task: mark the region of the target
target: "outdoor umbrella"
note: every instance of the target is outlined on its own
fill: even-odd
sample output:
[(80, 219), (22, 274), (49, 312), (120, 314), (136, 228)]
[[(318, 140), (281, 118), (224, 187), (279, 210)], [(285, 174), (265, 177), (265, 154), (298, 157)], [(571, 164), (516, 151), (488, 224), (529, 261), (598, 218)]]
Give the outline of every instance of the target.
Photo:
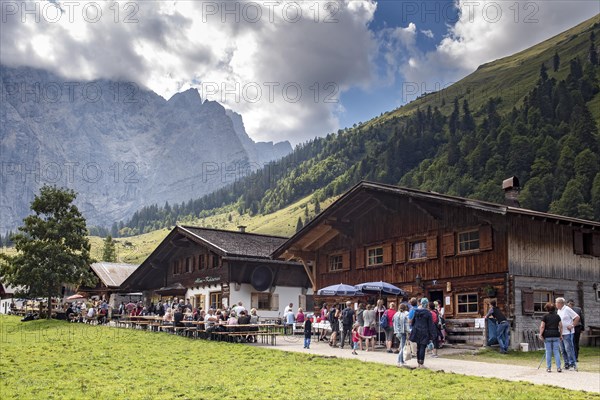
[(358, 284), (354, 286), (357, 290), (364, 292), (376, 292), (382, 294), (382, 293), (394, 295), (400, 295), (406, 298), (407, 293), (401, 289), (395, 286), (385, 282), (379, 281), (381, 282), (370, 282)]
[(341, 284), (332, 285), (321, 289), (317, 291), (317, 295), (334, 296), (360, 296), (364, 294), (354, 286), (339, 283)]

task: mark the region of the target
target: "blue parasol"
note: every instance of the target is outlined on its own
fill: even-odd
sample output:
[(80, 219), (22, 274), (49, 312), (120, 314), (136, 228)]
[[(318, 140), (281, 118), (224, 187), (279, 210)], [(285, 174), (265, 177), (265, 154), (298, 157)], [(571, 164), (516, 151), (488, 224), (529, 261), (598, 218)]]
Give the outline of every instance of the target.
[(360, 290), (353, 286), (340, 283), (341, 284), (332, 285), (321, 289), (317, 291), (317, 295), (334, 296), (361, 296), (364, 294)]
[(400, 295), (406, 298), (407, 293), (403, 290), (391, 284), (385, 282), (379, 281), (381, 282), (370, 282), (358, 284), (353, 287), (362, 292), (371, 292), (384, 293), (394, 295)]

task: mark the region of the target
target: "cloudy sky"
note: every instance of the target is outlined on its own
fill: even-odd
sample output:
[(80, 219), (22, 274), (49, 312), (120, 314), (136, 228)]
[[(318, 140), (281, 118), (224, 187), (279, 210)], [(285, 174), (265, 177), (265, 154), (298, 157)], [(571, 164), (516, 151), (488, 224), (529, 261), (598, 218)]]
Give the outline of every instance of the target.
[(153, 90), (167, 99), (175, 93), (192, 87), (198, 88), (203, 98), (218, 101), (243, 115), (247, 131), (254, 140), (289, 140), (295, 144), (371, 118), (416, 98), (415, 87), (427, 92), (442, 88), (473, 71), (481, 64), (516, 52), (561, 32), (599, 13), (600, 2), (587, 0), (489, 1), (462, 0), (418, 1), (243, 1), (44, 1), (34, 2), (1, 0), (0, 62), (11, 67), (24, 65), (49, 69), (71, 79), (109, 78), (135, 82)]

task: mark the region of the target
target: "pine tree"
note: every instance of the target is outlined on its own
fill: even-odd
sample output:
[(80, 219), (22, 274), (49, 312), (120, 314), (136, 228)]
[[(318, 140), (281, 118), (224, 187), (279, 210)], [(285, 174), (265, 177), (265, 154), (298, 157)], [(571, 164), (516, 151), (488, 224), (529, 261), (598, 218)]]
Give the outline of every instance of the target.
[(315, 200), (315, 214), (319, 214), (321, 212), (321, 208), (320, 203), (317, 197)]
[(596, 221), (600, 221), (600, 172), (594, 178), (591, 190), (591, 202), (593, 209), (594, 214), (594, 218)]
[[(0, 253), (0, 275), (6, 283), (15, 286), (24, 286), (31, 297), (47, 297), (49, 306), (53, 296), (60, 296), (62, 285), (92, 285), (95, 279), (91, 271), (90, 245), (87, 236), (88, 232), (85, 219), (73, 203), (77, 195), (71, 190), (47, 186), (43, 186), (31, 204), (32, 215), (25, 218), (23, 226), (19, 227), (20, 233), (14, 236), (17, 254), (12, 256)], [(51, 318), (51, 312), (47, 312), (47, 318)]]
[(599, 65), (599, 61), (598, 54), (595, 42), (595, 36), (594, 32), (591, 32), (590, 39), (591, 44), (590, 45), (589, 55), (588, 57), (591, 64), (595, 66)]
[(304, 226), (303, 221), (302, 223), (302, 218), (300, 217), (299, 216), (296, 227), (296, 232), (299, 232)]
[(553, 71), (556, 72), (557, 72), (560, 66), (560, 57), (557, 51), (556, 51), (553, 58)]
[(116, 247), (115, 243), (110, 235), (107, 235), (104, 241), (102, 260), (108, 262), (116, 262), (117, 260), (116, 251)]
[(547, 68), (544, 63), (541, 64), (540, 73), (540, 77), (542, 81), (543, 82), (547, 80), (548, 79)]

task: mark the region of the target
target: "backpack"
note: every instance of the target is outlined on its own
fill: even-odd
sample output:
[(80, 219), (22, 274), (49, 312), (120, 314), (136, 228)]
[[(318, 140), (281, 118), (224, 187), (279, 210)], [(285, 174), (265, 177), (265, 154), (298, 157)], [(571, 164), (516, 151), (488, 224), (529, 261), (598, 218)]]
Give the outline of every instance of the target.
[(379, 322), (380, 327), (384, 329), (389, 327), (388, 320), (387, 311), (382, 314), (382, 315)]

